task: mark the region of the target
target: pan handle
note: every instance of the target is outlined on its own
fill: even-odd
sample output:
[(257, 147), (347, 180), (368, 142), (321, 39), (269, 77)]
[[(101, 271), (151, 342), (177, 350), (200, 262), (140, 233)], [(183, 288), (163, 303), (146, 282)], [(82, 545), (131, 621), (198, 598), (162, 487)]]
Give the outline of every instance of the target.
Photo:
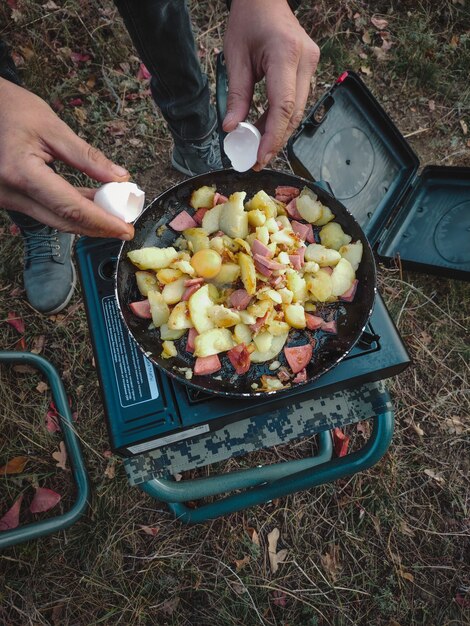
[(222, 124), (226, 114), (227, 106), (228, 84), (228, 79), (226, 65), (223, 51), (217, 55), (216, 72), (216, 105), (218, 129), (221, 157), (224, 168), (232, 167), (230, 161), (225, 153), (223, 144), (226, 134), (223, 130)]

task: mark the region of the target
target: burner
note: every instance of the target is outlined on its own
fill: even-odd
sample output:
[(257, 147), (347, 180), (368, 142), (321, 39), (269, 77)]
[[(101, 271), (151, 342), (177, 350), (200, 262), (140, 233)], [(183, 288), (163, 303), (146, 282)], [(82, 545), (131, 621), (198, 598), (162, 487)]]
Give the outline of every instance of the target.
[(376, 301), (374, 311), (366, 330), (359, 341), (346, 358), (331, 370), (310, 384), (295, 388), (280, 396), (233, 400), (192, 389), (163, 374), (143, 354), (129, 334), (120, 316), (115, 298), (113, 273), (120, 244), (117, 240), (101, 240), (82, 237), (77, 244), (76, 253), (95, 357), (105, 409), (111, 444), (114, 451), (125, 456), (133, 455), (202, 433), (221, 428), (224, 424), (248, 417), (281, 410), (290, 416), (313, 403), (315, 396), (358, 384), (375, 381), (397, 374), (409, 364), (409, 357), (380, 297)]
[(339, 201), (352, 198), (361, 192), (367, 184), (374, 169), (375, 157), (375, 152), (370, 140), (364, 132), (358, 128), (353, 127), (341, 130), (332, 136), (325, 147), (321, 164), (321, 178), (329, 182), (335, 196)]
[(466, 201), (458, 204), (450, 209), (440, 220), (434, 234), (434, 240), (436, 248), (442, 258), (451, 263), (466, 263), (470, 262), (470, 202)]

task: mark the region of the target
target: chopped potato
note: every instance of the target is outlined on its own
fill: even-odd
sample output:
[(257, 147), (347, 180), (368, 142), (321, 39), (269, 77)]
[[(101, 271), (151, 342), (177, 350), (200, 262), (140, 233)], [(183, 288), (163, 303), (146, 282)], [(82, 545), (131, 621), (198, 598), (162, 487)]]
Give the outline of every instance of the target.
[(302, 329), (306, 327), (305, 313), (303, 305), (296, 303), (298, 304), (293, 304), (285, 305), (284, 309), (285, 319), (288, 324), (293, 328)]
[(316, 301), (323, 302), (327, 301), (332, 294), (332, 290), (331, 277), (329, 273), (321, 269), (314, 275), (308, 277), (306, 281), (308, 290)]
[(160, 283), (166, 285), (171, 283), (175, 281), (181, 277), (183, 273), (178, 269), (170, 268), (166, 268), (158, 271), (156, 275)]
[(198, 333), (202, 333), (206, 331), (214, 328), (214, 324), (209, 314), (211, 309), (215, 304), (214, 300), (209, 293), (209, 285), (205, 285), (190, 296), (188, 303), (189, 310), (192, 322)]
[(252, 332), (248, 325), (243, 323), (240, 323), (235, 326), (234, 331), (234, 339), (236, 343), (245, 343), (247, 346), (251, 342), (252, 338)]
[(326, 224), (334, 219), (334, 215), (333, 213), (329, 208), (322, 204), (321, 206), (322, 210), (321, 217), (315, 221), (315, 225), (318, 226), (322, 226)]
[(230, 331), (224, 328), (218, 329), (219, 328), (205, 331), (196, 336), (194, 342), (195, 346), (194, 353), (195, 357), (203, 357), (215, 355), (229, 350), (235, 345)]
[(160, 328), (160, 335), (162, 340), (169, 340), (173, 341), (178, 339), (182, 337), (187, 331), (187, 329), (175, 330), (170, 329), (167, 324), (163, 324)]
[(128, 252), (127, 256), (132, 263), (142, 270), (159, 270), (167, 267), (177, 258), (178, 254), (174, 247), (165, 248), (149, 247), (135, 250)]
[(246, 196), (246, 192), (236, 192), (230, 195), (229, 200), (225, 204), (221, 205), (223, 207), (220, 214), (220, 229), (230, 237), (234, 238), (236, 237), (245, 238), (248, 234), (248, 214), (245, 212), (243, 202)]
[(174, 261), (171, 265), (171, 267), (177, 270), (179, 270), (182, 274), (186, 274), (190, 276), (194, 276), (195, 275), (195, 271), (194, 269), (188, 260), (182, 259), (180, 260)]
[(322, 205), (318, 200), (314, 199), (308, 194), (302, 194), (297, 198), (296, 205), (297, 210), (304, 220), (312, 224), (322, 216)]
[(261, 353), (267, 353), (271, 347), (273, 340), (273, 336), (268, 331), (264, 331), (259, 333), (253, 338), (253, 342), (255, 345), (257, 351)]
[(254, 295), (256, 292), (256, 270), (252, 258), (246, 254), (241, 251), (238, 255), (238, 260), (240, 268), (241, 274), (241, 279), (245, 289), (250, 295)]
[(217, 328), (228, 328), (236, 325), (241, 322), (240, 316), (237, 312), (230, 309), (222, 305), (215, 305), (210, 309), (209, 314), (214, 323)]
[(202, 228), (191, 228), (183, 231), (183, 234), (187, 241), (192, 252), (195, 253), (201, 250), (209, 248), (209, 240), (208, 233)]
[(287, 282), (287, 288), (292, 292), (293, 296), (293, 303), (302, 302), (306, 299), (307, 295), (307, 288), (305, 280), (303, 277), (301, 277), (297, 271), (289, 268), (286, 272)]
[(170, 310), (162, 295), (157, 291), (149, 291), (148, 296), (152, 318), (153, 324), (158, 328), (169, 321)]
[(331, 275), (332, 296), (339, 296), (349, 290), (352, 285), (355, 278), (355, 273), (351, 264), (346, 258), (342, 258), (335, 267)]
[(195, 209), (204, 208), (208, 208), (212, 207), (216, 190), (215, 186), (203, 186), (192, 192), (190, 202), (191, 206)]
[(165, 285), (162, 291), (162, 295), (165, 302), (169, 305), (175, 304), (181, 301), (181, 299), (186, 288), (184, 284), (188, 277), (182, 277), (172, 282)]
[(158, 290), (157, 279), (155, 273), (148, 271), (141, 271), (143, 270), (135, 272), (137, 284), (139, 291), (143, 296), (147, 297), (149, 290)]
[(173, 341), (165, 340), (162, 344), (163, 350), (161, 356), (166, 359), (170, 358), (178, 356), (177, 355), (177, 350), (175, 345)]
[(202, 223), (202, 228), (209, 234), (219, 231), (219, 225), (221, 212), (224, 205), (223, 204), (219, 204), (214, 207), (206, 212), (203, 218)]
[(341, 258), (341, 256), (338, 251), (327, 248), (321, 244), (314, 244), (309, 245), (306, 250), (305, 255), (305, 261), (313, 261), (317, 263), (320, 267), (332, 266), (336, 265)]
[(321, 244), (326, 247), (338, 251), (342, 246), (350, 243), (352, 238), (349, 235), (345, 234), (340, 224), (336, 222), (329, 222), (320, 230), (320, 236)]
[(277, 336), (273, 336), (272, 342), (270, 348), (267, 352), (261, 352), (255, 349), (250, 355), (250, 361), (253, 363), (260, 363), (268, 361), (276, 357), (283, 348), (286, 342), (288, 337), (288, 332)]
[(358, 240), (357, 242), (344, 245), (338, 250), (341, 256), (349, 261), (354, 271), (358, 271), (357, 270), (362, 259), (363, 249), (362, 241)]
[(259, 209), (255, 209), (248, 212), (248, 221), (251, 226), (256, 227), (262, 226), (265, 224), (266, 220), (267, 219), (265, 214), (260, 210)]
[(171, 312), (167, 323), (168, 327), (172, 331), (177, 331), (185, 329), (193, 328), (193, 323), (191, 319), (187, 301), (183, 301), (175, 305)]
[(240, 265), (233, 263), (226, 263), (222, 264), (221, 268), (218, 274), (212, 279), (214, 283), (219, 285), (235, 283), (239, 277), (241, 272)]
[(247, 208), (249, 211), (258, 209), (265, 214), (266, 218), (275, 217), (277, 216), (277, 206), (275, 200), (268, 195), (265, 191), (261, 190), (255, 194), (251, 200), (247, 204)]

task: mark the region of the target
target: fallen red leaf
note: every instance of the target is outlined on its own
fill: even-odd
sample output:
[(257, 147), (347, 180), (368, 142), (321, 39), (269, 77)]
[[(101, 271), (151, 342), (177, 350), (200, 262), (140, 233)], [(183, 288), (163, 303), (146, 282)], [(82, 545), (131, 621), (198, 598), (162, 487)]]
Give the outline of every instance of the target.
[(71, 100), (70, 100), (68, 104), (73, 107), (78, 106), (82, 106), (83, 104), (83, 99), (81, 98), (75, 98)]
[(19, 227), (15, 224), (11, 224), (9, 227), (10, 233), (11, 235), (16, 236), (20, 235), (21, 232)]
[(26, 341), (23, 335), (16, 343), (15, 346), (15, 351), (26, 351), (27, 349)]
[(4, 531), (18, 527), (19, 523), (19, 516), (21, 504), (23, 497), (21, 494), (9, 510), (5, 514), (0, 520), (0, 532)]
[(148, 80), (151, 78), (151, 74), (143, 63), (141, 63), (138, 70), (136, 78), (139, 80)]
[(77, 52), (71, 52), (70, 57), (72, 61), (73, 62), (77, 64), (81, 62), (85, 62), (89, 61), (92, 57), (88, 54), (85, 54)]
[(62, 496), (56, 492), (48, 488), (38, 487), (29, 508), (32, 513), (39, 513), (48, 511), (54, 507), (61, 500)]
[(342, 457), (347, 454), (350, 437), (345, 434), (340, 428), (335, 428), (333, 431), (333, 440), (335, 453), (337, 457)]
[(4, 465), (0, 469), (0, 474), (7, 474), (5, 475), (14, 474), (18, 474), (22, 472), (29, 459), (24, 456), (19, 456), (11, 459)]
[(284, 607), (286, 606), (287, 601), (287, 597), (285, 593), (283, 591), (279, 590), (274, 590), (273, 593), (273, 604), (277, 606)]
[(159, 532), (159, 527), (152, 527), (144, 525), (140, 525), (140, 529), (145, 533), (151, 536), (156, 536)]
[(6, 322), (11, 325), (19, 333), (23, 335), (25, 331), (25, 327), (24, 322), (21, 317), (19, 317), (15, 312), (10, 311), (8, 314)]

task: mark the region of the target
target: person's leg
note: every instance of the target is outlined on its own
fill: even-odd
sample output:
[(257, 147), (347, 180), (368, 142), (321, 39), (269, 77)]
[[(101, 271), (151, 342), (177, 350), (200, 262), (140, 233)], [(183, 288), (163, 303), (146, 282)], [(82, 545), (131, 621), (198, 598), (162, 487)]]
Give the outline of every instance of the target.
[(38, 222), (29, 216), (18, 212), (8, 211), (10, 218), (20, 229), (25, 249), (23, 280), (28, 301), (38, 312), (49, 315), (57, 313), (67, 305), (72, 297), (76, 281), (75, 269), (71, 260), (72, 247), (74, 236), (67, 233), (61, 233), (56, 230)]
[[(210, 103), (210, 92), (207, 78), (202, 72), (198, 58), (187, 5), (184, 0), (114, 0), (123, 19), (139, 55), (152, 76), (150, 83), (152, 95), (163, 116), (167, 122), (175, 141), (175, 150), (173, 154), (173, 165), (186, 173), (199, 173), (197, 160), (202, 158), (202, 171), (221, 167), (217, 141), (214, 141), (216, 154), (212, 145), (214, 133), (217, 125), (215, 112)], [(185, 147), (190, 151), (185, 155)]]

